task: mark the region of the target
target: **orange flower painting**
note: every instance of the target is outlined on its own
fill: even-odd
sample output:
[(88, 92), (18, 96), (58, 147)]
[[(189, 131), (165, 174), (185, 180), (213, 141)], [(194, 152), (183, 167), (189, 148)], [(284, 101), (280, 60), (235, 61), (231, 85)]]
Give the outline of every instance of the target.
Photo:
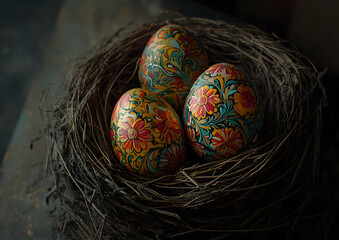
[(255, 114), (257, 109), (256, 98), (253, 88), (246, 86), (242, 84), (238, 87), (238, 91), (234, 95), (234, 101), (235, 105), (234, 106), (234, 110), (242, 116), (247, 116), (245, 115), (251, 114), (251, 115)]
[(216, 104), (220, 103), (221, 101), (218, 94), (216, 94), (217, 90), (209, 87), (210, 86), (206, 85), (197, 90), (195, 94), (191, 97), (190, 102), (188, 107), (194, 117), (198, 119), (205, 118), (207, 114), (211, 115), (213, 113), (217, 111)]
[(145, 150), (147, 147), (147, 141), (151, 141), (152, 139), (151, 131), (149, 129), (145, 129), (145, 121), (140, 118), (136, 120), (135, 121), (133, 117), (129, 117), (127, 122), (123, 122), (119, 131), (118, 130), (118, 135), (120, 139), (123, 144), (123, 148), (128, 152), (135, 150), (136, 152), (140, 152), (141, 150)]

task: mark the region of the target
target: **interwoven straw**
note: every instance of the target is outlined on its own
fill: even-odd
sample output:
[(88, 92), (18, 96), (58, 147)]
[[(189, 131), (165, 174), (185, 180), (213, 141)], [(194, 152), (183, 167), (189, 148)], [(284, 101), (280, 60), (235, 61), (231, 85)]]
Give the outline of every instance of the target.
[[(312, 211), (314, 190), (317, 180), (317, 176), (321, 122), (322, 90), (320, 82), (322, 74), (288, 42), (253, 26), (239, 26), (222, 21), (197, 18), (190, 18), (174, 15), (140, 26), (126, 28), (105, 40), (97, 47), (77, 59), (62, 77), (63, 87), (56, 102), (48, 103), (43, 116), (47, 132), (49, 153), (47, 163), (56, 179), (55, 191), (65, 211), (63, 218), (67, 232), (76, 239), (165, 239), (169, 238), (188, 239), (257, 239), (287, 238), (310, 235), (317, 229), (314, 223), (319, 221)], [(121, 95), (127, 90), (138, 86), (137, 72), (139, 59), (148, 40), (155, 31), (165, 24), (178, 24), (187, 28), (205, 47), (211, 64), (225, 62), (242, 66), (260, 95), (264, 111), (263, 124), (256, 144), (232, 158), (206, 163), (189, 150), (184, 166), (175, 174), (156, 178), (146, 178), (129, 172), (119, 162), (113, 154), (110, 137), (110, 117), (115, 104)]]

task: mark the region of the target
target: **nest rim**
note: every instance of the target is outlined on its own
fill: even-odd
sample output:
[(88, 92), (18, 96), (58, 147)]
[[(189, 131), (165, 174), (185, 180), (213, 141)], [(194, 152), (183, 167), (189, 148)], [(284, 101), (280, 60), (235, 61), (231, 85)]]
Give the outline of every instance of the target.
[[(126, 238), (148, 238), (156, 236), (166, 238), (192, 237), (196, 234), (209, 234), (215, 237), (226, 236), (233, 237), (250, 232), (266, 235), (276, 229), (280, 231), (295, 228), (303, 210), (310, 200), (312, 193), (311, 189), (317, 176), (317, 164), (319, 152), (319, 137), (321, 126), (321, 107), (323, 102), (320, 79), (322, 75), (306, 57), (301, 54), (288, 42), (253, 26), (239, 26), (221, 21), (199, 18), (190, 18), (175, 15), (162, 17), (165, 19), (133, 28), (106, 39), (89, 53), (78, 59), (68, 75), (63, 77), (63, 93), (52, 113), (47, 119), (56, 119), (48, 131), (50, 135), (48, 164), (57, 177), (57, 186), (64, 205), (69, 207), (66, 214), (84, 231), (81, 236), (95, 238), (111, 236)], [(259, 91), (265, 111), (263, 128), (270, 129), (269, 133), (260, 133), (258, 141), (243, 152), (230, 158), (209, 162), (200, 161), (196, 163), (189, 161), (176, 173), (155, 178), (151, 178), (130, 173), (119, 164), (112, 150), (109, 133), (110, 119), (114, 104), (123, 92), (138, 85), (137, 73), (138, 65), (143, 47), (154, 32), (163, 25), (172, 23), (181, 25), (191, 30), (191, 34), (198, 39), (205, 48), (210, 59), (210, 65), (219, 62), (226, 62), (242, 66), (249, 76), (262, 80), (253, 84)], [(231, 216), (223, 217), (218, 214), (214, 217), (209, 211), (215, 212), (224, 210), (232, 212)], [(285, 204), (297, 196), (302, 200), (290, 209)], [(311, 127), (314, 129), (306, 142), (299, 142), (306, 137), (305, 130)], [(143, 229), (132, 218), (136, 216), (144, 220)], [(271, 200), (264, 200), (270, 190), (277, 195)], [(159, 229), (153, 229), (150, 225), (154, 222), (153, 216), (162, 224), (155, 224)], [(281, 215), (285, 208), (293, 210), (291, 214)], [(83, 209), (71, 210), (75, 205), (80, 202)], [(204, 216), (197, 219), (191, 219), (199, 212)], [(272, 188), (281, 187), (283, 194)], [(279, 208), (281, 213), (271, 212), (275, 208)], [(188, 157), (194, 157), (194, 152), (189, 152)], [(262, 215), (269, 212), (270, 218)], [(114, 198), (117, 202), (109, 206)], [(131, 216), (118, 218), (123, 214)], [(225, 226), (233, 221), (230, 228)], [(305, 174), (310, 174), (305, 181)], [(269, 92), (270, 97), (263, 96)], [(110, 217), (110, 213), (114, 213), (114, 217)], [(246, 218), (238, 218), (243, 214)], [(304, 151), (298, 151), (303, 146)], [(59, 117), (66, 112), (66, 116)], [(250, 199), (249, 203), (243, 199)], [(257, 204), (260, 199), (263, 203)]]

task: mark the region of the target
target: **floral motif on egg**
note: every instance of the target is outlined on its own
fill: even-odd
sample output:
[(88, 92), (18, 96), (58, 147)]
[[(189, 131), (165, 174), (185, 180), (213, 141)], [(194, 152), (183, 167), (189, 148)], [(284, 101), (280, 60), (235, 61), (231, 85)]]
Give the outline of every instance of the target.
[(189, 107), (188, 107), (194, 117), (198, 119), (204, 118), (207, 116), (205, 115), (210, 115), (217, 111), (216, 104), (220, 103), (221, 101), (218, 94), (216, 94), (217, 89), (209, 88), (209, 86), (203, 86), (199, 88), (198, 87), (196, 94), (191, 96), (192, 97), (189, 102)]
[(238, 153), (252, 140), (257, 133), (262, 121), (262, 117), (259, 107), (259, 100), (254, 89), (248, 80), (246, 75), (240, 68), (230, 64), (220, 63), (212, 66), (201, 75), (194, 84), (187, 97), (183, 113), (186, 132), (187, 137), (192, 147), (198, 155), (208, 160), (221, 159), (232, 156)]
[(125, 122), (121, 122), (121, 126), (118, 132), (118, 136), (122, 144), (123, 148), (124, 149), (125, 149), (127, 153), (134, 151), (138, 153), (142, 151), (147, 149), (147, 142), (151, 141), (153, 137), (152, 136), (151, 132), (146, 126), (145, 120), (141, 119), (142, 118), (134, 119), (137, 117), (133, 117), (131, 116), (127, 118)]
[(111, 136), (114, 153), (120, 162), (128, 169), (133, 172), (141, 174), (157, 174), (170, 173), (176, 170), (183, 162), (185, 155), (185, 139), (183, 127), (178, 116), (171, 106), (163, 100), (158, 98), (155, 94), (147, 90), (138, 88), (127, 91), (116, 104), (112, 114), (111, 123)]
[(150, 90), (156, 93), (170, 103), (175, 110), (183, 109), (182, 108), (186, 97), (193, 83), (198, 77), (208, 66), (208, 61), (206, 52), (201, 45), (193, 38), (189, 32), (180, 26), (176, 25), (168, 25), (159, 29), (149, 40), (142, 55), (139, 66), (139, 79), (142, 87)]

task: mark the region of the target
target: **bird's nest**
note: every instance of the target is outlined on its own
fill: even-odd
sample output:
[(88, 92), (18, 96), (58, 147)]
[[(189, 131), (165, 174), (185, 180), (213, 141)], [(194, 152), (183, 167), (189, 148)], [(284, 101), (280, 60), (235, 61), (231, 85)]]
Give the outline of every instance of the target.
[[(71, 235), (77, 239), (165, 239), (169, 238), (188, 239), (233, 239), (247, 237), (265, 239), (296, 237), (316, 231), (317, 216), (312, 215), (314, 188), (317, 178), (321, 122), (322, 92), (320, 81), (322, 74), (288, 42), (252, 26), (239, 26), (222, 21), (174, 16), (140, 26), (127, 28), (106, 39), (98, 46), (74, 61), (62, 78), (63, 87), (56, 101), (49, 101), (51, 88), (45, 95), (47, 102), (44, 111), (44, 119), (48, 142), (48, 165), (56, 179), (55, 193), (61, 201), (64, 211), (63, 219)], [(225, 62), (242, 66), (261, 97), (264, 111), (263, 124), (257, 142), (245, 151), (231, 158), (210, 162), (196, 160), (196, 155), (189, 150), (184, 166), (174, 174), (156, 178), (146, 178), (127, 171), (115, 157), (110, 141), (110, 118), (116, 102), (125, 91), (138, 86), (137, 72), (139, 60), (146, 44), (153, 33), (165, 24), (178, 24), (187, 28), (206, 50), (211, 64)]]

